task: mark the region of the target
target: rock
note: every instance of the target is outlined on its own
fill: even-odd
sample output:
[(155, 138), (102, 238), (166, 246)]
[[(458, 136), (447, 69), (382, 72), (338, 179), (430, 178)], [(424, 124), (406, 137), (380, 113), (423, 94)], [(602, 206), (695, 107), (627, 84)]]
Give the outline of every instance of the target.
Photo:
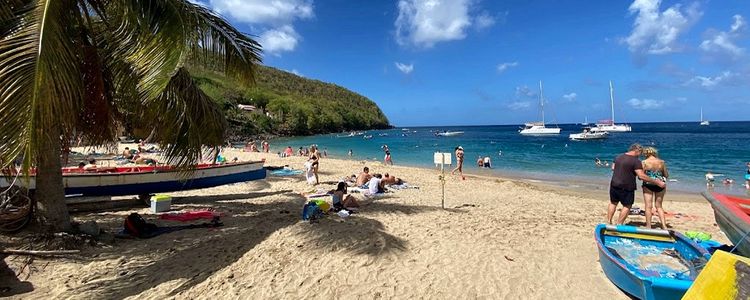
[(101, 233), (101, 229), (100, 228), (96, 222), (92, 220), (93, 221), (88, 221), (83, 223), (79, 225), (79, 230), (80, 232), (94, 237), (98, 237)]

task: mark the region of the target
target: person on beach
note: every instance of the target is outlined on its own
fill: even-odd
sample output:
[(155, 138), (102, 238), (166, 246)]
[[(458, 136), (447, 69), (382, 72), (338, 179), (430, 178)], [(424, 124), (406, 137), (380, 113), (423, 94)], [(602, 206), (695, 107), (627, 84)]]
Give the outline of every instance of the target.
[(86, 171), (96, 171), (97, 168), (96, 161), (94, 158), (90, 158), (92, 159), (89, 159), (88, 164), (87, 164), (82, 168)]
[[(388, 150), (385, 151), (384, 163), (387, 164), (393, 165), (393, 163), (390, 151)], [(387, 150), (387, 147), (386, 148)]]
[(345, 182), (339, 182), (336, 189), (331, 191), (334, 211), (338, 211), (343, 209), (354, 208), (359, 207), (359, 204), (353, 196), (347, 194), (347, 186)]
[(270, 149), (270, 144), (265, 140), (263, 140), (261, 144), (264, 153), (269, 153)]
[(486, 168), (492, 168), (491, 160), (489, 156), (486, 156), (483, 161), (483, 166)]
[(327, 159), (327, 148), (324, 148), (323, 153), (323, 157), (326, 157)]
[(747, 162), (746, 167), (747, 165), (747, 168), (745, 176), (744, 175), (745, 181), (745, 185), (746, 189), (750, 189), (750, 162)]
[(361, 187), (368, 183), (372, 177), (373, 176), (369, 174), (369, 169), (368, 167), (364, 167), (362, 172), (357, 177), (356, 182), (356, 186)]
[(298, 156), (304, 156), (304, 154), (303, 147), (299, 147), (298, 152)]
[(349, 157), (352, 157), (353, 155), (353, 150), (351, 149), (349, 149), (348, 154)]
[(384, 184), (382, 181), (382, 177), (383, 178), (381, 174), (374, 174), (373, 176), (368, 183), (368, 189), (367, 193), (370, 195), (378, 194), (381, 193), (385, 193)]
[[(645, 181), (642, 184), (643, 195), (645, 204), (645, 211), (646, 227), (651, 229), (651, 221), (654, 209), (654, 207), (659, 218), (662, 229), (667, 229), (665, 213), (662, 206), (666, 189)], [(666, 183), (666, 180), (669, 176), (665, 162), (661, 159), (659, 157), (657, 149), (650, 147), (643, 148), (643, 154), (646, 158), (642, 163), (643, 169), (647, 176), (653, 179), (659, 180)]]
[(312, 161), (313, 172), (315, 177), (315, 184), (317, 185), (319, 182), (319, 174), (318, 176), (319, 170), (319, 165), (320, 157), (315, 148), (313, 147), (308, 160)]
[(123, 158), (126, 159), (133, 159), (133, 155), (129, 147), (125, 147), (122, 153)]
[(384, 186), (385, 185), (399, 185), (403, 184), (403, 180), (387, 173), (385, 173), (382, 180)]
[(288, 146), (285, 150), (284, 152), (285, 156), (285, 157), (289, 157), (293, 156), (293, 150), (291, 146)]
[(481, 168), (484, 167), (484, 161), (482, 157), (478, 155), (477, 166)]
[(457, 167), (455, 168), (451, 171), (451, 175), (455, 175), (456, 170), (457, 172), (458, 170), (462, 179), (466, 179), (464, 178), (462, 170), (464, 158), (464, 151), (462, 147), (463, 146), (459, 146), (455, 148), (455, 154), (457, 162)]
[(642, 146), (636, 143), (631, 145), (627, 152), (616, 157), (612, 165), (613, 172), (610, 184), (610, 203), (608, 204), (607, 219), (607, 224), (612, 224), (612, 219), (617, 209), (618, 204), (621, 203), (623, 207), (621, 208), (619, 216), (617, 220), (617, 224), (624, 224), (635, 199), (635, 191), (637, 188), (636, 181), (636, 177), (641, 179), (642, 181), (652, 183), (664, 189), (665, 185), (663, 181), (657, 179), (653, 179), (646, 175), (643, 170), (643, 166), (639, 158), (642, 152)]

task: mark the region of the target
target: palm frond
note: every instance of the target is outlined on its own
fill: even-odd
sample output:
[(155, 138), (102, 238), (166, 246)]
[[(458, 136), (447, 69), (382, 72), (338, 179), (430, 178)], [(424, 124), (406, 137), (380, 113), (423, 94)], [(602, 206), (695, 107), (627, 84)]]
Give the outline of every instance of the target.
[(176, 165), (183, 168), (192, 166), (201, 159), (204, 147), (213, 147), (222, 145), (224, 141), (227, 123), (223, 113), (212, 100), (199, 89), (186, 69), (181, 68), (171, 79), (165, 90), (156, 101), (148, 102), (146, 114), (151, 120), (146, 124), (159, 129), (156, 133), (155, 139), (162, 147), (167, 163)]
[(82, 86), (74, 38), (70, 38), (76, 21), (71, 16), (70, 12), (75, 10), (75, 2), (71, 1), (38, 0), (34, 7), (13, 19), (16, 23), (12, 25), (17, 28), (0, 39), (0, 114), (3, 118), (0, 128), (0, 159), (5, 166), (23, 152), (27, 169), (34, 158), (41, 138), (58, 140), (60, 138), (44, 134), (44, 127), (60, 123), (64, 126), (75, 124), (76, 112), (80, 102)]

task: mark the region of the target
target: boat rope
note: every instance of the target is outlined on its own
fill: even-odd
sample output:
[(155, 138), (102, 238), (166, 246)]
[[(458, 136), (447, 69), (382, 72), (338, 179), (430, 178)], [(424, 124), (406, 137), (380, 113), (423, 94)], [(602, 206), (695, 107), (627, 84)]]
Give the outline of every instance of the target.
[(749, 236), (750, 236), (750, 231), (748, 231), (744, 236), (743, 238), (738, 241), (730, 251), (730, 253), (734, 253), (734, 252), (743, 241)]

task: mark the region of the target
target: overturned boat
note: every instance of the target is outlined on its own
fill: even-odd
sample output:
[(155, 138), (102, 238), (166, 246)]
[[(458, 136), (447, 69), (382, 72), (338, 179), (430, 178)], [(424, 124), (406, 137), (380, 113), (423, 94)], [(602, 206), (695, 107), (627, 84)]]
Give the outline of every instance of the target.
[(737, 248), (740, 254), (750, 258), (750, 199), (735, 197), (717, 193), (703, 192), (703, 196), (708, 200), (714, 210), (715, 220), (721, 230), (725, 233), (728, 238)]

